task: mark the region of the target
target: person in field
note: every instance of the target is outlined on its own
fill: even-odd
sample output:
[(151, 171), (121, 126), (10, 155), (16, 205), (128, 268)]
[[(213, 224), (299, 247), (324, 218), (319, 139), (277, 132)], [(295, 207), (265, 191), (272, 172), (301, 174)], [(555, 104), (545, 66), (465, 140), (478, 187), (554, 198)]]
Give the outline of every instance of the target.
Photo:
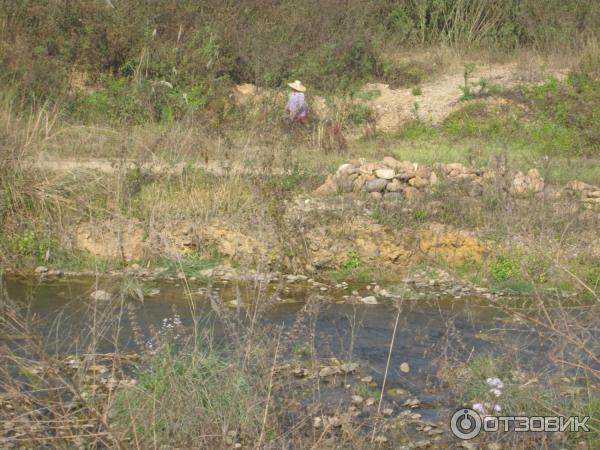
[(289, 94), (286, 108), (286, 112), (290, 121), (294, 123), (295, 122), (305, 123), (307, 116), (307, 109), (305, 103), (305, 97), (304, 93), (306, 89), (299, 80), (287, 84), (292, 90)]

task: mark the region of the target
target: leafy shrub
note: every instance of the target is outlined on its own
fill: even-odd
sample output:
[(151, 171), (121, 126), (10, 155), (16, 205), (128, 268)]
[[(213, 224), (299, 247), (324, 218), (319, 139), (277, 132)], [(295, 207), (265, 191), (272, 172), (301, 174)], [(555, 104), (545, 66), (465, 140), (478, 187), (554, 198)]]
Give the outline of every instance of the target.
[(597, 292), (600, 292), (600, 263), (596, 263), (596, 264), (589, 267), (587, 275), (585, 281), (591, 289)]
[(490, 275), (492, 280), (497, 283), (506, 281), (517, 278), (520, 274), (521, 263), (519, 257), (515, 255), (511, 255), (507, 256), (503, 255), (498, 255), (489, 267)]
[(359, 255), (355, 251), (351, 251), (348, 255), (346, 259), (341, 265), (339, 269), (331, 274), (334, 280), (338, 281), (344, 281), (348, 280), (360, 283), (367, 283), (371, 278), (370, 271), (361, 269), (362, 263)]
[(372, 108), (366, 105), (358, 103), (353, 103), (347, 115), (346, 120), (355, 125), (359, 125), (369, 121), (373, 118), (375, 113)]
[(54, 251), (58, 246), (57, 242), (52, 239), (40, 236), (30, 229), (26, 229), (12, 237), (11, 242), (11, 249), (15, 255), (23, 257), (34, 257), (38, 262), (42, 262), (49, 258)]
[(344, 270), (353, 270), (359, 268), (361, 264), (361, 261), (359, 256), (356, 252), (352, 251), (354, 252), (350, 252), (345, 262), (342, 264), (341, 269)]

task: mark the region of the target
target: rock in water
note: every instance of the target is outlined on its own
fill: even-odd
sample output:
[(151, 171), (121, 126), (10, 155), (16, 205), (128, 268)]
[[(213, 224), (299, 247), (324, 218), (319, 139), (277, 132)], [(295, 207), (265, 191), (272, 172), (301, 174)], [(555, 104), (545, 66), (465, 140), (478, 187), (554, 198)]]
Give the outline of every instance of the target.
[(50, 270), (47, 267), (43, 266), (39, 266), (35, 268), (35, 273), (39, 274), (43, 274), (48, 272)]
[(410, 371), (410, 367), (408, 363), (407, 362), (403, 362), (399, 367), (401, 372), (404, 373), (409, 373)]
[(378, 302), (375, 296), (368, 296), (360, 299), (361, 302), (367, 304), (371, 305), (375, 305), (379, 303)]
[(356, 372), (358, 368), (358, 363), (345, 363), (340, 365), (340, 370), (345, 374), (350, 374)]
[(109, 301), (111, 298), (111, 294), (103, 290), (96, 290), (90, 294), (90, 298), (94, 300), (101, 301)]
[(364, 400), (364, 399), (362, 396), (358, 395), (353, 395), (351, 399), (351, 401), (354, 406), (358, 406), (362, 404)]

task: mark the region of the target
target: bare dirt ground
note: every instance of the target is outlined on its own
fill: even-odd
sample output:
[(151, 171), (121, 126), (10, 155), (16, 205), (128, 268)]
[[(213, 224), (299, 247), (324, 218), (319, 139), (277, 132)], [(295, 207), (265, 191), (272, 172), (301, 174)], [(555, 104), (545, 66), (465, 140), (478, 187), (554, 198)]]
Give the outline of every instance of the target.
[[(379, 92), (379, 95), (368, 102), (378, 113), (377, 129), (384, 131), (393, 131), (405, 122), (416, 118), (436, 124), (441, 122), (460, 106), (459, 99), (463, 93), (460, 88), (464, 83), (464, 73), (459, 71), (451, 74), (446, 74), (421, 85), (421, 95), (413, 95), (412, 88), (406, 89), (391, 89), (388, 85), (380, 83), (372, 83), (365, 86), (364, 91)], [(517, 64), (483, 66), (477, 69), (470, 75), (469, 84), (476, 83), (483, 79), (490, 85), (496, 85), (506, 89), (522, 84), (529, 84), (543, 81), (545, 77), (552, 76), (561, 79), (566, 76), (568, 69), (561, 70), (554, 69), (546, 71), (540, 71), (532, 76), (531, 72), (522, 70)]]

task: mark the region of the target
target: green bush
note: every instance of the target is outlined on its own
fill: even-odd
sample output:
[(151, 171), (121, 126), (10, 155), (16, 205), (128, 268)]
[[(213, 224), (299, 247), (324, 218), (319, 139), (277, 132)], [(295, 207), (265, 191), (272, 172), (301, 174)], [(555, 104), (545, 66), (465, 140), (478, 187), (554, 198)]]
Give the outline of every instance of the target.
[[(348, 90), (366, 79), (378, 78), (394, 85), (417, 85), (431, 68), (389, 63), (378, 50), (384, 46), (445, 45), (468, 48), (481, 45), (505, 49), (528, 46), (541, 50), (579, 47), (598, 36), (600, 8), (596, 2), (550, 0), (550, 4), (527, 0), (510, 0), (503, 2), (449, 0), (346, 2), (307, 0), (300, 5), (289, 0), (267, 3), (251, 0), (232, 3), (218, 1), (140, 2), (125, 0), (116, 2), (73, 0), (68, 2), (23, 0), (18, 2), (3, 1), (0, 15), (4, 26), (0, 44), (1, 81), (17, 86), (24, 98), (31, 100), (47, 99), (60, 100), (71, 91), (70, 78), (74, 70), (87, 74), (92, 86), (107, 76), (135, 80), (169, 81), (183, 93), (199, 84), (218, 85), (221, 81), (252, 82), (272, 87), (282, 86), (289, 78), (301, 78), (318, 91)], [(178, 116), (167, 107), (161, 114), (167, 118)]]
[(371, 279), (371, 272), (362, 268), (362, 262), (359, 255), (354, 251), (350, 251), (345, 260), (337, 271), (331, 273), (332, 278), (337, 282), (344, 281), (350, 281), (360, 283), (368, 283)]
[(359, 255), (355, 252), (350, 252), (345, 262), (342, 264), (341, 269), (344, 270), (348, 270), (350, 271), (359, 268), (361, 264), (361, 261)]
[(54, 240), (46, 237), (42, 237), (30, 229), (26, 229), (23, 231), (13, 236), (10, 242), (11, 249), (14, 254), (21, 257), (33, 257), (40, 263), (50, 258), (58, 246), (57, 242)]
[(353, 103), (346, 117), (347, 121), (355, 125), (359, 125), (369, 121), (374, 117), (375, 113), (372, 108), (366, 105), (358, 103)]
[(521, 262), (519, 257), (515, 255), (511, 255), (507, 256), (503, 255), (498, 255), (490, 265), (489, 270), (492, 281), (498, 283), (518, 278), (520, 276), (521, 266)]

